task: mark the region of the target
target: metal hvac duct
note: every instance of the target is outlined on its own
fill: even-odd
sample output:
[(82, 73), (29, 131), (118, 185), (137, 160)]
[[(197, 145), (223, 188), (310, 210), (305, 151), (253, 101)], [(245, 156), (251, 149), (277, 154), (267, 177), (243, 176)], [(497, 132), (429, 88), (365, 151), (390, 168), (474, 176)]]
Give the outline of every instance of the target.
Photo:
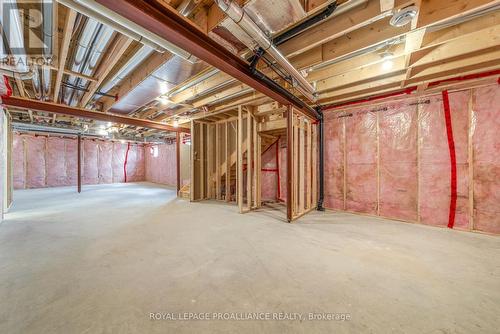
[(306, 97), (312, 102), (316, 102), (315, 92), (314, 88), (275, 46), (272, 41), (260, 28), (245, 11), (245, 10), (232, 0), (216, 0), (216, 2), (223, 12), (224, 12), (246, 33), (264, 50), (273, 57), (278, 64), (285, 69), (285, 71), (291, 75), (299, 90)]
[(164, 39), (154, 34), (133, 22), (127, 19), (93, 0), (57, 0), (61, 3), (68, 7), (73, 9), (110, 27), (117, 31), (158, 51), (166, 50), (174, 54), (191, 63), (197, 62), (197, 58)]
[[(41, 4), (42, 8), (43, 22), (42, 29), (44, 48), (44, 56), (48, 58), (53, 55), (53, 40), (54, 24), (53, 5), (52, 0), (44, 0)], [(49, 96), (51, 87), (51, 69), (47, 66), (42, 66), (41, 72), (42, 72), (42, 96), (45, 100)]]
[[(8, 4), (13, 7), (11, 13), (10, 19), (11, 19), (10, 25), (9, 44), (9, 48), (15, 48), (21, 51), (19, 57), (23, 57), (25, 59), (22, 61), (16, 61), (16, 66), (13, 70), (13, 72), (26, 74), (30, 73), (33, 89), (35, 93), (35, 98), (40, 99), (42, 96), (41, 92), (40, 79), (39, 74), (37, 68), (30, 69), (28, 65), (28, 59), (25, 51), (24, 50), (24, 46), (23, 27), (21, 23), (21, 19), (19, 15), (19, 10), (14, 10), (17, 9), (17, 4), (14, 2)], [(3, 20), (3, 16), (1, 19)]]
[[(114, 32), (111, 28), (103, 25), (92, 19), (87, 19), (79, 40), (78, 46), (74, 56), (72, 67), (71, 66), (72, 71), (87, 75), (92, 75), (97, 66), (98, 62), (105, 50)], [(65, 85), (64, 94), (64, 100), (67, 105), (75, 106), (83, 94), (83, 90), (79, 89), (85, 87), (89, 81), (87, 80), (75, 77), (70, 75)]]

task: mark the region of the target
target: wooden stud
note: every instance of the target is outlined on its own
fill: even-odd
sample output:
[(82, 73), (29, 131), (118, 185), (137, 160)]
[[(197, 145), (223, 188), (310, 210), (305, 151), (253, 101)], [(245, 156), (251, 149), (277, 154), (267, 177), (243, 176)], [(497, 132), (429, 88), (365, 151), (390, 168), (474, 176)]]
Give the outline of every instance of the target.
[(304, 212), (305, 208), (305, 199), (306, 183), (305, 185), (306, 178), (305, 171), (307, 167), (307, 164), (305, 160), (305, 147), (306, 143), (305, 138), (305, 120), (304, 116), (300, 116), (299, 121), (299, 144), (298, 148), (299, 150), (298, 154), (299, 154), (298, 158), (299, 175), (297, 180), (299, 185), (298, 202), (298, 213), (300, 214)]
[(318, 166), (318, 142), (317, 129), (318, 125), (317, 124), (313, 124), (312, 129), (312, 179), (311, 183), (312, 183), (311, 189), (312, 195), (312, 206), (316, 206), (318, 199), (318, 182), (317, 178)]
[(253, 163), (252, 159), (253, 155), (252, 153), (253, 147), (252, 133), (253, 135), (252, 126), (252, 119), (250, 111), (247, 111), (247, 147), (246, 149), (247, 155), (247, 208), (249, 211), (252, 207), (252, 189)]
[(207, 155), (206, 153), (207, 159), (207, 165), (206, 184), (206, 188), (207, 190), (205, 198), (213, 198), (213, 192), (212, 194), (213, 186), (212, 188), (213, 182), (213, 170), (212, 166), (213, 152), (213, 126), (214, 125), (211, 124), (207, 125), (207, 142), (206, 147)]
[(294, 171), (293, 156), (293, 137), (294, 133), (293, 110), (289, 105), (287, 113), (287, 182), (287, 193), (286, 197), (287, 211), (287, 221), (290, 223), (293, 219), (293, 176)]
[(294, 210), (294, 216), (299, 213), (299, 173), (300, 167), (299, 163), (300, 163), (298, 155), (299, 155), (299, 123), (300, 119), (294, 112), (294, 137), (293, 135), (294, 142), (293, 149), (293, 153), (292, 157), (294, 166), (293, 180), (294, 194), (293, 198), (294, 200), (293, 204)]
[(222, 199), (221, 198), (220, 188), (221, 184), (220, 175), (220, 149), (221, 147), (219, 131), (219, 124), (215, 124), (215, 175), (216, 181), (215, 188), (216, 194), (215, 198), (218, 200)]
[(205, 136), (204, 129), (206, 125), (201, 122), (199, 123), (200, 133), (199, 131), (200, 138), (199, 151), (200, 159), (199, 157), (200, 164), (199, 162), (200, 176), (199, 180), (200, 188), (200, 199), (204, 199), (205, 197)]
[(307, 150), (306, 155), (306, 173), (307, 177), (306, 188), (306, 209), (310, 209), (312, 205), (312, 171), (313, 167), (312, 154), (312, 143), (311, 120), (308, 120), (307, 124), (307, 128), (306, 138), (307, 142), (306, 147)]
[(230, 149), (229, 124), (229, 122), (225, 122), (225, 136), (226, 144), (225, 157), (226, 169), (225, 178), (226, 176), (225, 183), (225, 198), (226, 202), (230, 202), (231, 200), (231, 190), (230, 186), (231, 186), (230, 180), (231, 172), (231, 167), (230, 156), (231, 158)]
[(257, 132), (257, 127), (258, 123), (254, 118), (254, 135), (256, 138), (257, 143), (256, 144), (256, 167), (255, 165), (256, 173), (256, 187), (255, 185), (256, 193), (256, 207), (259, 208), (262, 206), (261, 200), (262, 192), (261, 178), (262, 172), (261, 173), (262, 165), (262, 141), (261, 137)]
[(237, 150), (237, 201), (240, 214), (243, 212), (243, 152), (242, 148), (243, 144), (243, 113), (241, 105), (238, 107), (238, 111), (237, 144), (236, 148)]

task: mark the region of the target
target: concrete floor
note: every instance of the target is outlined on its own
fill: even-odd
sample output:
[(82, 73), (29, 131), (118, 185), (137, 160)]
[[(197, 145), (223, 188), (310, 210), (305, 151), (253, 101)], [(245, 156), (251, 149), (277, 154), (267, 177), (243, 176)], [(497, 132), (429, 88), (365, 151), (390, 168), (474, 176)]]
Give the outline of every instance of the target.
[[(286, 224), (276, 219), (276, 213), (269, 211), (238, 215), (235, 207), (219, 203), (192, 203), (176, 199), (172, 190), (146, 183), (87, 186), (82, 194), (76, 194), (73, 188), (63, 188), (17, 191), (15, 206), (0, 226), (0, 333), (263, 333), (500, 333), (500, 238), (345, 214), (310, 214), (298, 224)], [(305, 320), (261, 321), (188, 321), (150, 320), (150, 313), (181, 312), (296, 312), (308, 317), (309, 312), (350, 314), (350, 321)]]

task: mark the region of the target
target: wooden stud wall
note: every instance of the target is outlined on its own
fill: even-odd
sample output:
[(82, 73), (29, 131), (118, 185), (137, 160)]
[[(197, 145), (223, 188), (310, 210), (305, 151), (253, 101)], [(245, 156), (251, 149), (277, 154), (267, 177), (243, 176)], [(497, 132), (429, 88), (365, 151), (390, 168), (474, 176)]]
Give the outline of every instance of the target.
[(289, 189), (287, 199), (287, 220), (290, 222), (301, 217), (314, 209), (317, 199), (317, 170), (318, 166), (317, 161), (317, 125), (315, 121), (299, 111), (292, 108), (288, 110), (288, 157), (288, 183)]

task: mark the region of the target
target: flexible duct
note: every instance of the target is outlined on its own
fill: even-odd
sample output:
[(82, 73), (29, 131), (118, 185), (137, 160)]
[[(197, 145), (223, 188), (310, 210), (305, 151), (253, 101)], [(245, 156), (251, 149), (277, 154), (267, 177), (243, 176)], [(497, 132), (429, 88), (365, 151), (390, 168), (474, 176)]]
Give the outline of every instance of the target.
[(313, 102), (316, 101), (314, 88), (273, 44), (271, 40), (241, 7), (232, 0), (215, 0), (223, 12), (224, 12), (264, 50), (274, 58), (279, 65), (285, 69), (285, 71), (291, 75), (295, 82), (300, 87), (299, 89), (307, 98)]
[(164, 49), (178, 56), (191, 63), (197, 62), (197, 58), (164, 39), (154, 34), (133, 22), (119, 15), (93, 0), (58, 0), (60, 3), (102, 23), (113, 28), (113, 29), (158, 51)]

